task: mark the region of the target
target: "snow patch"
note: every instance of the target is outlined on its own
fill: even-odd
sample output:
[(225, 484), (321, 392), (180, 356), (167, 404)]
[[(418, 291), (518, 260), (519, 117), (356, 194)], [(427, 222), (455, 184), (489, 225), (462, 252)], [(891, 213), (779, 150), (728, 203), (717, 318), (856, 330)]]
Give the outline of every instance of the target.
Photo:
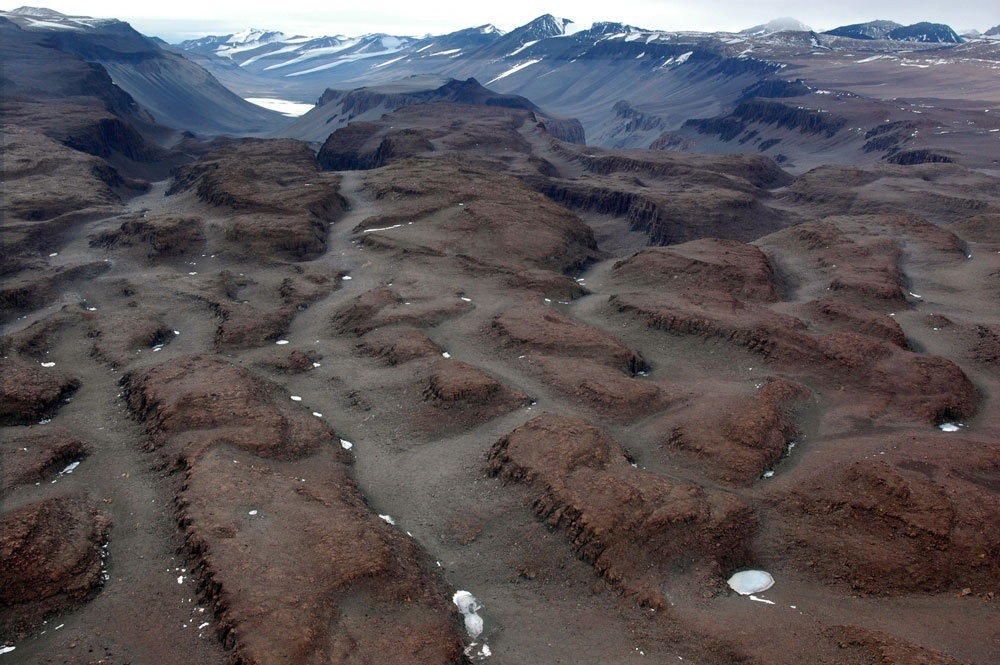
[(260, 98), (252, 97), (244, 100), (258, 106), (280, 113), (288, 117), (298, 117), (303, 115), (314, 108), (314, 104), (305, 103), (273, 98)]
[(509, 69), (505, 72), (490, 80), (486, 85), (491, 84), (526, 68), (541, 61), (541, 59), (533, 59), (515, 66)]
[(774, 605), (774, 601), (772, 601), (762, 598), (756, 596), (751, 594), (750, 597), (749, 595), (750, 600), (763, 603)]
[(386, 514), (379, 514), (379, 517), (389, 524), (391, 525), (395, 525), (396, 523), (395, 521), (390, 515)]
[(938, 427), (941, 431), (946, 432), (955, 432), (960, 431), (962, 427), (966, 426), (960, 423), (946, 422), (939, 425)]
[(351, 450), (353, 447), (353, 443), (349, 441), (342, 439), (341, 438), (340, 442), (343, 449), (347, 450)]
[(761, 592), (771, 588), (774, 584), (774, 579), (769, 573), (759, 570), (744, 570), (736, 573), (729, 578), (727, 583), (730, 588), (742, 595), (749, 595)]
[(483, 628), (483, 621), (477, 611), (482, 608), (477, 599), (469, 592), (464, 590), (459, 590), (453, 596), (453, 602), (464, 617), (464, 621), (467, 633), (471, 639), (476, 640), (482, 632)]
[(523, 45), (506, 55), (506, 57), (510, 57), (514, 56), (532, 46), (541, 40), (533, 40), (524, 43)]

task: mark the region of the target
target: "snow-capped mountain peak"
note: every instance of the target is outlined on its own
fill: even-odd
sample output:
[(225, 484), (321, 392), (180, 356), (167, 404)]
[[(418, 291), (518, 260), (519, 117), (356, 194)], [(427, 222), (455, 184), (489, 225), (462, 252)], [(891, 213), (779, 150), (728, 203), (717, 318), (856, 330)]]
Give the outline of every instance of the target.
[(5, 13), (22, 16), (28, 16), (47, 19), (63, 19), (70, 17), (52, 9), (26, 6), (22, 6)]
[(778, 32), (791, 31), (810, 32), (811, 28), (795, 18), (789, 17), (782, 17), (769, 21), (768, 23), (755, 26), (741, 31), (741, 34), (745, 34), (755, 36), (764, 36)]
[(283, 32), (262, 30), (254, 28), (249, 28), (229, 36), (225, 43), (234, 45), (257, 44), (268, 43), (274, 41), (284, 41), (287, 37)]

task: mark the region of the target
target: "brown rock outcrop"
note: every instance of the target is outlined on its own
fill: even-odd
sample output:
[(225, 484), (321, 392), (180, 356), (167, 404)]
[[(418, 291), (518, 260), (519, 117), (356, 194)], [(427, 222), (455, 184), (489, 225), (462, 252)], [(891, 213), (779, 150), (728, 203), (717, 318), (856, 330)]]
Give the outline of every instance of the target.
[(296, 307), (287, 306), (271, 310), (263, 310), (247, 303), (222, 302), (215, 305), (214, 309), (222, 316), (223, 320), (216, 331), (215, 346), (217, 350), (232, 350), (258, 347), (277, 340), (285, 333), (296, 312)]
[(357, 347), (362, 353), (384, 359), (390, 365), (398, 365), (417, 358), (435, 356), (441, 354), (441, 348), (436, 344), (424, 333), (417, 329), (404, 326), (394, 326), (373, 330), (363, 335), (359, 341)]
[(79, 380), (53, 368), (40, 367), (12, 359), (0, 359), (0, 425), (22, 425), (34, 423), (52, 416), (62, 404), (63, 400), (74, 392), (80, 385)]
[(614, 337), (608, 334), (561, 313), (556, 309), (534, 301), (528, 301), (504, 312), (493, 319), (492, 328), (500, 339), (501, 345), (513, 348), (520, 352), (528, 351), (538, 353), (591, 359), (629, 374), (634, 374), (644, 369), (645, 365), (640, 356)]
[(246, 370), (215, 356), (196, 355), (177, 358), (144, 371), (127, 374), (122, 381), (129, 407), (143, 423), (152, 449), (174, 444), (174, 453), (190, 457), (215, 444), (223, 442), (265, 458), (296, 459), (312, 454), (321, 446), (334, 440), (334, 434), (325, 423), (294, 405), (277, 385), (269, 383)]
[(461, 661), (462, 646), (446, 590), (440, 586), (414, 541), (370, 512), (344, 466), (337, 446), (293, 463), (262, 463), (260, 459), (220, 446), (208, 452), (186, 471), (186, 488), (177, 503), (188, 549), (197, 557), (201, 586), (216, 609), (222, 641), (231, 649), (233, 662), (287, 664), (329, 662), (374, 662), (391, 653), (409, 663), (446, 664)]
[(491, 446), (488, 459), (488, 471), (507, 480), (522, 482), (530, 487), (535, 511), (547, 523), (566, 532), (577, 552), (608, 580), (652, 607), (668, 606), (660, 590), (671, 571), (707, 564), (718, 573), (747, 564), (751, 557), (751, 540), (757, 522), (749, 506), (734, 495), (709, 490), (632, 467), (620, 446), (598, 428), (578, 420), (545, 413), (513, 431)]
[(325, 249), (328, 226), (340, 216), (347, 207), (338, 190), (339, 179), (336, 175), (321, 173), (312, 152), (305, 143), (291, 140), (243, 140), (223, 147), (206, 155), (197, 162), (179, 169), (168, 195), (193, 189), (202, 202), (234, 212), (226, 230), (226, 239), (241, 246), (244, 251), (263, 257), (278, 257), (294, 260), (314, 259)]
[(111, 521), (84, 497), (72, 495), (50, 498), (4, 514), (0, 521), (0, 631), (6, 636), (24, 636), (48, 614), (75, 608), (92, 598), (102, 588), (102, 546), (106, 543)]
[(779, 298), (777, 279), (767, 258), (757, 247), (732, 240), (709, 238), (666, 247), (646, 249), (614, 265), (612, 275), (617, 282), (635, 287), (644, 286), (660, 289), (679, 290), (692, 287), (726, 292), (740, 299), (764, 302), (776, 302)]
[(473, 305), (461, 299), (459, 295), (450, 296), (423, 294), (418, 291), (404, 295), (400, 291), (382, 286), (356, 297), (333, 317), (332, 324), (336, 331), (362, 335), (377, 328), (400, 324), (416, 327), (432, 327), (472, 309)]
[(573, 214), (534, 191), (517, 178), (487, 168), (441, 160), (407, 160), (375, 171), (368, 179), (368, 188), (377, 200), (392, 204), (393, 214), (366, 219), (358, 230), (367, 244), (411, 256), (459, 257), (505, 266), (507, 270), (544, 269), (562, 273), (581, 268), (599, 256), (593, 231)]
[(126, 311), (106, 314), (100, 311), (93, 316), (89, 311), (90, 329), (88, 334), (93, 340), (92, 354), (114, 367), (120, 367), (128, 364), (139, 350), (153, 348), (168, 342), (174, 338), (172, 330), (166, 326), (159, 315), (145, 312)]
[(11, 435), (6, 435), (0, 439), (0, 453), (2, 460), (0, 467), (0, 497), (7, 494), (18, 485), (40, 482), (45, 480), (65, 469), (71, 463), (81, 461), (90, 454), (91, 448), (87, 443), (71, 435), (68, 431), (51, 426), (40, 429), (31, 428), (27, 432)]
[(941, 357), (909, 352), (891, 343), (854, 332), (810, 333), (802, 320), (720, 293), (689, 290), (680, 295), (644, 293), (621, 294), (610, 298), (609, 303), (614, 310), (633, 316), (655, 328), (676, 334), (718, 338), (761, 355), (809, 379), (865, 393), (864, 417), (891, 421), (937, 423), (969, 415), (976, 411), (980, 399), (976, 389), (958, 366)]
[(905, 663), (916, 665), (963, 665), (962, 661), (937, 651), (913, 643), (891, 634), (854, 625), (837, 626), (826, 631), (826, 637), (836, 642), (839, 649), (847, 649), (860, 655), (866, 663), (874, 665), (897, 665)]
[(810, 395), (809, 388), (783, 377), (766, 381), (752, 396), (736, 396), (725, 399), (692, 400), (692, 405), (676, 416), (667, 417), (655, 425), (656, 430), (669, 432), (662, 437), (663, 444), (669, 448), (679, 450), (708, 465), (709, 474), (728, 482), (749, 483), (760, 477), (765, 470), (772, 466), (787, 452), (789, 443), (801, 433), (793, 418), (793, 409)]
[[(816, 469), (794, 489), (782, 489), (767, 499), (783, 515), (769, 549), (782, 552), (793, 564), (821, 580), (835, 580), (864, 592), (877, 594), (945, 591), (966, 588), (980, 594), (994, 588), (1000, 580), (1000, 528), (994, 519), (1000, 506), (996, 493), (997, 467), (989, 445), (977, 440), (942, 442), (943, 435), (882, 437), (870, 443), (883, 452), (874, 459), (864, 459), (838, 469)], [(947, 458), (927, 454), (946, 444), (953, 450)]]
[(108, 231), (91, 237), (90, 242), (91, 247), (102, 247), (111, 249), (126, 248), (135, 248), (141, 250), (146, 258), (151, 259), (173, 257), (194, 253), (205, 241), (203, 222), (200, 218), (192, 217), (158, 216), (148, 217), (144, 215), (125, 219), (117, 231)]
[(428, 382), (423, 391), (423, 399), (437, 409), (450, 411), (450, 426), (458, 425), (460, 420), (464, 422), (482, 422), (530, 403), (530, 398), (523, 392), (510, 388), (480, 369), (458, 360), (442, 358), (434, 363), (431, 369)]
[(684, 393), (678, 389), (670, 389), (647, 380), (625, 375), (619, 370), (598, 361), (583, 358), (534, 355), (531, 360), (540, 366), (542, 375), (547, 382), (569, 396), (578, 403), (590, 409), (598, 416), (613, 422), (629, 422), (664, 409), (680, 398)]

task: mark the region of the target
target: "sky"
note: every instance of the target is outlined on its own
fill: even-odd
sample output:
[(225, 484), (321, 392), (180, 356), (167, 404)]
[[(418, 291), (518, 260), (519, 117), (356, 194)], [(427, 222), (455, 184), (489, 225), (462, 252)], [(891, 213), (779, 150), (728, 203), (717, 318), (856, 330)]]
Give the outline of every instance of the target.
[(610, 2), (581, 2), (577, 0), (505, 0), (490, 2), (427, 0), (386, 0), (349, 2), (297, 0), (263, 3), (250, 0), (163, 0), (156, 2), (138, 2), (134, 0), (34, 0), (41, 5), (66, 14), (122, 19), (144, 34), (171, 42), (211, 34), (228, 34), (252, 27), (312, 36), (337, 35), (355, 36), (373, 32), (417, 36), (445, 33), (490, 23), (507, 32), (547, 12), (586, 25), (596, 21), (616, 21), (649, 29), (713, 31), (737, 31), (781, 17), (793, 17), (820, 31), (848, 24), (887, 18), (906, 25), (921, 21), (945, 23), (959, 31), (974, 29), (984, 31), (1000, 23), (1000, 5), (993, 0), (828, 0), (821, 2), (810, 0), (617, 0)]

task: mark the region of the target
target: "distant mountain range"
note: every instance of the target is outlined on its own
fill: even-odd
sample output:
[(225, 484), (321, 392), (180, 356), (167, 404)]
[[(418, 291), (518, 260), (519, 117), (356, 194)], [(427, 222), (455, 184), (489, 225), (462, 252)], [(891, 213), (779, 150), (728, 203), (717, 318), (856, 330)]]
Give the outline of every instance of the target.
[[(383, 34), (311, 37), (258, 28), (186, 41), (174, 46), (144, 36), (119, 20), (67, 16), (49, 9), (24, 8), (0, 13), (0, 26), (10, 38), (6, 44), (31, 43), (31, 59), (12, 48), (4, 63), (19, 63), (4, 83), (6, 95), (31, 95), (31, 81), (45, 79), (52, 62), (84, 62), (105, 72), (103, 98), (122, 97), (116, 104), (146, 112), (143, 121), (207, 136), (230, 135), (285, 136), (321, 143), (330, 132), (356, 119), (374, 119), (400, 105), (439, 100), (490, 105), (516, 103), (535, 110), (555, 133), (577, 141), (613, 148), (690, 145), (694, 129), (715, 125), (691, 124), (693, 119), (722, 118), (751, 98), (810, 94), (815, 91), (801, 83), (789, 86), (788, 62), (804, 54), (852, 53), (860, 64), (872, 57), (912, 58), (925, 51), (938, 59), (965, 43), (949, 26), (925, 23), (903, 26), (888, 20), (849, 25), (819, 34), (795, 19), (783, 18), (736, 33), (667, 32), (611, 22), (582, 25), (547, 14), (507, 33), (488, 24), (437, 36), (414, 37)], [(245, 101), (260, 97), (317, 104), (318, 109), (295, 121)], [(996, 31), (977, 40), (986, 45)], [(673, 134), (687, 127), (685, 136)]]

